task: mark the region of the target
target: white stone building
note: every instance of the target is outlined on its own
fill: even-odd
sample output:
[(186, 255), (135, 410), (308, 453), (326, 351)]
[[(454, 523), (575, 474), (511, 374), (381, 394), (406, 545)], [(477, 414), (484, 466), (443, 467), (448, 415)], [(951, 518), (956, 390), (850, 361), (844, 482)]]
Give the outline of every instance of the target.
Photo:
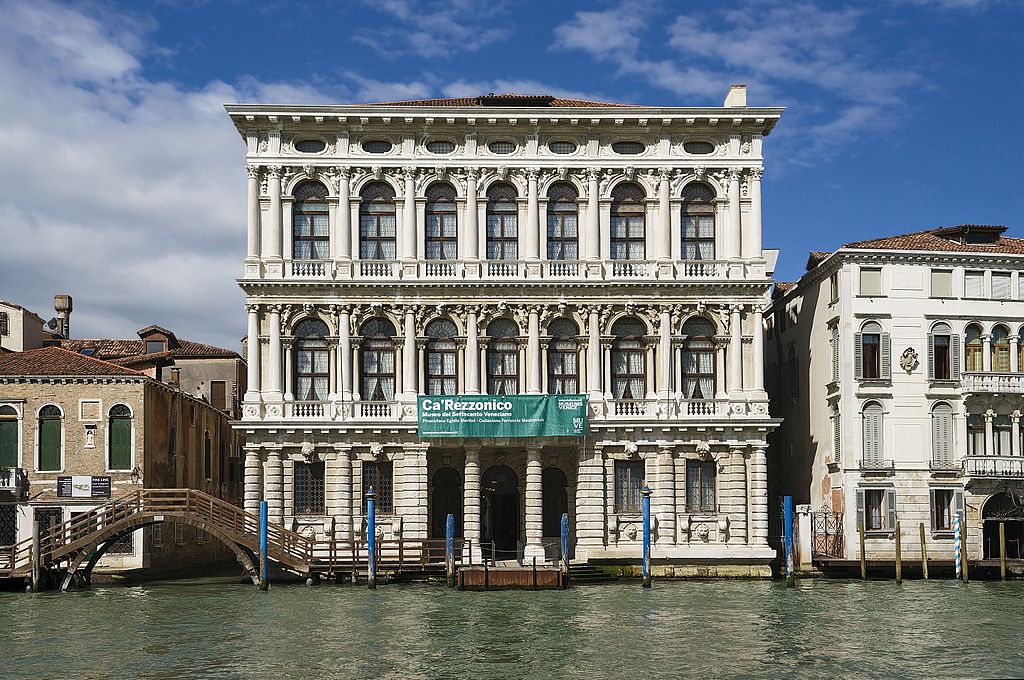
[(868, 559), (894, 559), (894, 522), (900, 521), (905, 552), (920, 555), (918, 528), (924, 522), (930, 559), (952, 560), (954, 512), (966, 510), (970, 559), (998, 557), (998, 521), (1006, 521), (1008, 557), (1019, 558), (1024, 536), (1024, 460), (1022, 456), (1020, 414), (1024, 407), (1024, 343), (1024, 239), (1004, 236), (1005, 227), (962, 225), (848, 244), (833, 253), (811, 252), (807, 272), (797, 283), (778, 284), (768, 324), (766, 368), (773, 414), (784, 418), (784, 423), (772, 436), (772, 460), (779, 468), (780, 486), (801, 502), (836, 514), (838, 534), (824, 537), (823, 515), (817, 515), (816, 553), (859, 560), (858, 526), (865, 526), (865, 553)]
[[(769, 417), (762, 377), (762, 310), (767, 304), (773, 253), (761, 249), (762, 138), (774, 128), (782, 109), (746, 107), (745, 87), (736, 86), (720, 108), (646, 107), (517, 95), (342, 106), (228, 105), (228, 113), (245, 141), (248, 178), (248, 247), (241, 279), (248, 312), (248, 387), (238, 428), (247, 436), (246, 508), (268, 498), (272, 520), (320, 537), (348, 538), (364, 535), (365, 491), (371, 484), (380, 491), (378, 524), (387, 538), (443, 538), (445, 515), (455, 514), (460, 535), (505, 557), (551, 554), (563, 510), (570, 515), (577, 560), (639, 559), (640, 488), (653, 489), (654, 560), (673, 565), (734, 565), (731, 572), (763, 574), (774, 553), (767, 545), (766, 436), (779, 422)], [(418, 394), (586, 394), (589, 408), (586, 437), (422, 439), (416, 434)]]

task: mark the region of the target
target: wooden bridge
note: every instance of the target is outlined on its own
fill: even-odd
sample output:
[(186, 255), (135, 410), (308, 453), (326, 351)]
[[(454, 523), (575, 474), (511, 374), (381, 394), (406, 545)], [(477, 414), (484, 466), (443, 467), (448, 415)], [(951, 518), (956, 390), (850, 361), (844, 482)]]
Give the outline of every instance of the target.
[[(88, 584), (93, 568), (110, 546), (138, 529), (163, 522), (192, 525), (218, 539), (231, 549), (254, 584), (258, 584), (259, 517), (225, 501), (193, 489), (142, 489), (111, 501), (41, 533), (37, 560), (31, 538), (0, 549), (0, 578), (30, 578), (36, 561), (49, 581), (64, 590)], [(367, 545), (365, 540), (316, 540), (271, 523), (268, 527), (268, 558), (285, 570), (303, 576), (338, 577), (349, 574), (356, 576), (367, 571)], [(403, 539), (377, 542), (377, 573), (445, 574), (445, 540)], [(464, 540), (457, 539), (455, 549), (456, 566), (461, 565)]]

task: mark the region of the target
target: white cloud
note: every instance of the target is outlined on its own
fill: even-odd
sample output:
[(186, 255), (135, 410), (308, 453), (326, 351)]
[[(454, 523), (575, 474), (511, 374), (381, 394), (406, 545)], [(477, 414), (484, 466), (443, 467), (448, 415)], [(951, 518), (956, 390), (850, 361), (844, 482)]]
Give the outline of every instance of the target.
[(146, 28), (127, 24), (114, 28), (72, 8), (50, 2), (10, 0), (0, 3), (5, 20), (0, 26), (0, 137), (0, 239), (0, 297), (26, 305), (47, 319), (52, 315), (52, 294), (66, 291), (76, 298), (71, 330), (75, 336), (128, 337), (144, 326), (157, 322), (186, 337), (236, 348), (244, 327), (241, 293), (232, 278), (239, 273), (244, 247), (244, 146), (221, 106), (228, 101), (327, 101), (327, 97), (312, 88), (244, 79), (235, 86), (216, 81), (194, 89), (144, 78), (139, 61)]
[(361, 31), (354, 39), (389, 57), (411, 52), (428, 59), (435, 59), (449, 57), (461, 52), (475, 52), (488, 45), (506, 38), (510, 33), (511, 25), (507, 20), (505, 2), (498, 0), (379, 0), (371, 3), (374, 9), (388, 13), (397, 25)]

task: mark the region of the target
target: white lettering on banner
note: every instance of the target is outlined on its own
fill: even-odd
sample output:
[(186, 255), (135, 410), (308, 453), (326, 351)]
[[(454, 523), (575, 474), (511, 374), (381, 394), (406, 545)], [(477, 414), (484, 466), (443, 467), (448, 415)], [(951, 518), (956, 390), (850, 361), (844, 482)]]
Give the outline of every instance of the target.
[(512, 403), (507, 401), (461, 401), (450, 399), (443, 400), (423, 400), (422, 405), (424, 410), (432, 411), (443, 410), (455, 411), (480, 410), (512, 410)]
[(562, 400), (558, 401), (558, 410), (577, 410), (583, 407), (583, 399), (569, 399), (567, 400)]

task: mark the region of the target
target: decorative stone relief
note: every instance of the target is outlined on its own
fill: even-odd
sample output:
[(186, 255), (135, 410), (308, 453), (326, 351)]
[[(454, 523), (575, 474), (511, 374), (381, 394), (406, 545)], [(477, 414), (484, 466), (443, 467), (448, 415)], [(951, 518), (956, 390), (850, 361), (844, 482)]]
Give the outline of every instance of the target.
[(907, 347), (902, 354), (899, 362), (900, 366), (906, 373), (911, 374), (919, 365), (919, 360), (918, 353), (911, 347)]

